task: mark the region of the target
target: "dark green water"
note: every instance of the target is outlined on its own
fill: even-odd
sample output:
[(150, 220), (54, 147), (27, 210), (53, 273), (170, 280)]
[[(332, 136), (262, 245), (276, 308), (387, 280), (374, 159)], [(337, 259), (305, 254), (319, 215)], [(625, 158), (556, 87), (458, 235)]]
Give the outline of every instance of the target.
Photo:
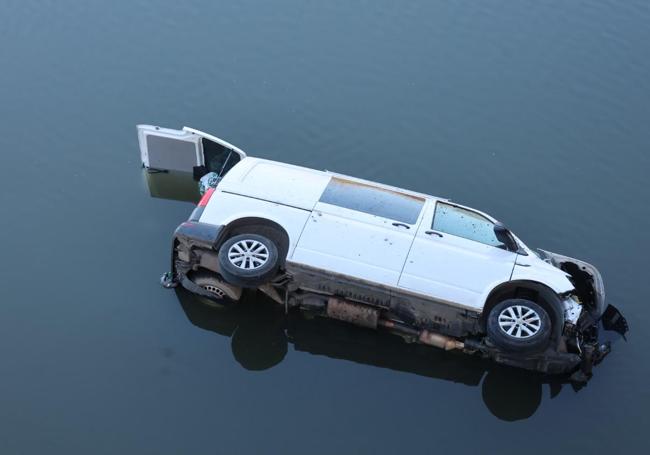
[[(470, 2), (312, 1), (238, 2), (65, 2), (5, 1), (0, 7), (0, 233), (2, 240), (0, 326), (0, 454), (355, 453), (639, 453), (647, 451), (647, 411), (650, 406), (647, 278), (650, 116), (650, 7), (646, 1), (502, 1)], [(468, 358), (415, 349), (386, 338), (331, 325), (285, 319), (266, 306), (260, 296), (249, 296), (239, 312), (227, 315), (206, 311), (186, 296), (161, 289), (157, 277), (168, 268), (170, 234), (190, 214), (191, 204), (150, 198), (140, 167), (134, 124), (143, 122), (172, 127), (192, 126), (225, 138), (253, 155), (346, 173), (446, 197), (484, 210), (507, 223), (526, 243), (587, 260), (602, 270), (610, 301), (620, 307), (632, 325), (628, 341), (617, 340), (612, 355), (596, 369), (594, 379), (581, 391)]]

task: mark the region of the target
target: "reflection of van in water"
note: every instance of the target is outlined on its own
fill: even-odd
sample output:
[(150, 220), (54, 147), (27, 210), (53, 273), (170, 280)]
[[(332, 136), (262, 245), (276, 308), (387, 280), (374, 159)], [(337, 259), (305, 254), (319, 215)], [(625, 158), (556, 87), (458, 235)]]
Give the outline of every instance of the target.
[(533, 415), (541, 404), (544, 386), (548, 384), (551, 397), (555, 397), (566, 384), (560, 376), (544, 376), (536, 373), (504, 367), (485, 360), (429, 348), (420, 344), (402, 342), (400, 338), (390, 334), (357, 329), (351, 325), (322, 318), (306, 318), (299, 312), (291, 312), (287, 315), (269, 299), (252, 293), (242, 297), (240, 304), (227, 311), (217, 311), (206, 306), (201, 298), (179, 287), (176, 293), (182, 307), (190, 322), (197, 327), (231, 338), (232, 355), (242, 367), (249, 370), (258, 371), (270, 369), (284, 360), (290, 343), (296, 351), (378, 367), (461, 384), (471, 387), (481, 387), (482, 398), (489, 411), (500, 419), (511, 421), (525, 419)]
[(211, 171), (218, 175), (218, 186), (207, 191), (190, 217), (176, 229), (173, 242), (172, 271), (167, 284), (180, 285), (221, 305), (231, 305), (240, 299), (243, 288), (259, 288), (284, 306), (366, 327), (393, 332), (412, 342), (479, 354), (505, 364), (553, 374), (575, 372), (574, 380), (586, 380), (593, 366), (609, 352), (609, 345), (598, 343), (598, 323), (605, 313), (607, 323), (617, 320), (623, 333), (626, 321), (614, 307), (606, 307), (603, 281), (596, 268), (582, 261), (529, 247), (499, 222), (483, 212), (441, 198), (347, 176), (249, 157), (237, 147), (213, 136), (186, 128), (180, 131), (142, 125), (138, 127), (142, 160), (146, 168), (192, 172), (196, 179)]

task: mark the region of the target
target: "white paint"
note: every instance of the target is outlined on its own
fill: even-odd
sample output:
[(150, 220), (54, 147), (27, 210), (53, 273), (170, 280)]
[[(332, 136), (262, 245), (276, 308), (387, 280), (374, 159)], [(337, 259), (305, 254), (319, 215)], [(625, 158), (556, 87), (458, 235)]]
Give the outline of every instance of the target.
[(332, 177), (323, 172), (276, 162), (252, 158), (247, 158), (238, 164), (229, 171), (219, 185), (221, 190), (300, 208), (311, 210), (314, 206)]
[(409, 228), (392, 225), (392, 220), (318, 202), (302, 233), (300, 240), (291, 260), (295, 262), (348, 275), (373, 282), (394, 287), (397, 285), (402, 268), (412, 242), (416, 225)]
[[(276, 222), (288, 232), (290, 243), (287, 260), (389, 286), (453, 304), (480, 311), (489, 293), (497, 286), (510, 280), (528, 280), (542, 283), (560, 294), (573, 290), (573, 286), (564, 272), (543, 261), (533, 254), (524, 256), (482, 243), (445, 233), (440, 236), (430, 234), (435, 203), (439, 198), (351, 177), (246, 156), (244, 152), (223, 140), (193, 129), (173, 130), (139, 124), (138, 131), (142, 160), (146, 167), (149, 160), (145, 137), (150, 134), (196, 144), (196, 165), (204, 164), (200, 138), (212, 140), (240, 154), (243, 159), (228, 172), (219, 185), (200, 218), (200, 222), (224, 226), (235, 220), (248, 217), (264, 218)], [(318, 202), (321, 195), (333, 175), (364, 184), (425, 198), (427, 202), (417, 222), (407, 228), (393, 225), (393, 220)], [(494, 218), (484, 213), (475, 211), (493, 222)], [(572, 308), (570, 318), (576, 317)], [(525, 250), (531, 251), (521, 242)]]
[(485, 300), (483, 296), (499, 284), (509, 280), (517, 254), (492, 246), (444, 233), (435, 234), (431, 228), (435, 205), (434, 201), (429, 201), (425, 210), (424, 220), (419, 227), (399, 281), (399, 287), (433, 298), (476, 309), (481, 311)]
[(286, 230), (290, 241), (288, 255), (291, 256), (301, 232), (310, 215), (309, 211), (298, 209), (275, 203), (271, 203), (239, 195), (222, 192), (218, 186), (211, 198), (199, 220), (201, 222), (216, 225), (226, 225), (240, 218), (253, 217), (264, 218), (276, 222)]
[(541, 283), (547, 286), (557, 293), (560, 294), (571, 291), (575, 288), (568, 278), (568, 276), (565, 272), (542, 260), (534, 254), (530, 254), (526, 256), (519, 255), (512, 273), (511, 280), (526, 280)]
[[(408, 229), (393, 225), (391, 220), (317, 201), (333, 174), (275, 162), (248, 157), (236, 165), (219, 184), (218, 191), (207, 206), (201, 221), (216, 224), (225, 224), (237, 218), (252, 216), (270, 219), (285, 227), (290, 236), (291, 246), (288, 259), (294, 262), (405, 290), (480, 312), (490, 292), (496, 287), (512, 279), (522, 279), (543, 283), (559, 293), (570, 291), (573, 287), (563, 272), (532, 255), (523, 256), (492, 246), (444, 233), (442, 237), (425, 233), (431, 230), (436, 198), (424, 195), (427, 201), (418, 221)], [(483, 212), (476, 211), (490, 220), (496, 220)], [(382, 186), (397, 191), (401, 189)]]

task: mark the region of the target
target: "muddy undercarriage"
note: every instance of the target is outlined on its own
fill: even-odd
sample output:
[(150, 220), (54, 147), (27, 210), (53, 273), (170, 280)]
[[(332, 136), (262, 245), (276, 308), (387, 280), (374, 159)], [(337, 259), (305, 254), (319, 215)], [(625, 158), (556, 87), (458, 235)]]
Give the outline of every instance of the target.
[[(576, 290), (570, 295), (559, 296), (564, 301), (560, 304), (557, 296), (548, 294), (548, 290), (522, 283), (518, 286), (514, 283), (494, 296), (494, 300), (523, 296), (547, 305), (554, 321), (554, 330), (549, 343), (544, 350), (527, 354), (507, 352), (495, 345), (486, 335), (484, 315), (470, 309), (428, 299), (418, 295), (380, 286), (340, 274), (320, 270), (289, 262), (283, 265), (282, 271), (273, 280), (258, 289), (289, 311), (302, 311), (310, 315), (333, 319), (376, 330), (386, 331), (401, 336), (407, 343), (418, 343), (446, 350), (459, 350), (465, 353), (490, 359), (498, 363), (549, 374), (569, 374), (574, 382), (587, 382), (594, 367), (610, 352), (610, 345), (599, 341), (600, 326), (623, 334), (628, 330), (625, 320), (613, 306), (605, 306), (604, 287), (599, 273), (591, 264), (541, 250), (542, 258), (571, 275)], [(215, 247), (221, 240), (222, 232), (214, 227), (188, 222), (178, 228), (174, 237), (172, 271), (164, 277), (163, 284), (169, 287), (180, 284), (189, 291), (211, 300), (216, 300), (214, 294), (193, 282), (192, 275), (202, 270), (220, 276), (219, 263)]]

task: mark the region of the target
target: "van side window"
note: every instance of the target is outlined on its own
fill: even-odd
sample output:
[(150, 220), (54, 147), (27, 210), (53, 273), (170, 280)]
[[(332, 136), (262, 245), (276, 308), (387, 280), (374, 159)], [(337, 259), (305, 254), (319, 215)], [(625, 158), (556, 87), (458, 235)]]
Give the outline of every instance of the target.
[(441, 202), (437, 202), (432, 225), (433, 230), (453, 235), (482, 243), (488, 245), (500, 247), (503, 244), (497, 240), (494, 231), (494, 223), (478, 213), (459, 207)]
[(426, 199), (394, 191), (339, 178), (333, 177), (320, 197), (321, 202), (405, 223), (415, 225)]

